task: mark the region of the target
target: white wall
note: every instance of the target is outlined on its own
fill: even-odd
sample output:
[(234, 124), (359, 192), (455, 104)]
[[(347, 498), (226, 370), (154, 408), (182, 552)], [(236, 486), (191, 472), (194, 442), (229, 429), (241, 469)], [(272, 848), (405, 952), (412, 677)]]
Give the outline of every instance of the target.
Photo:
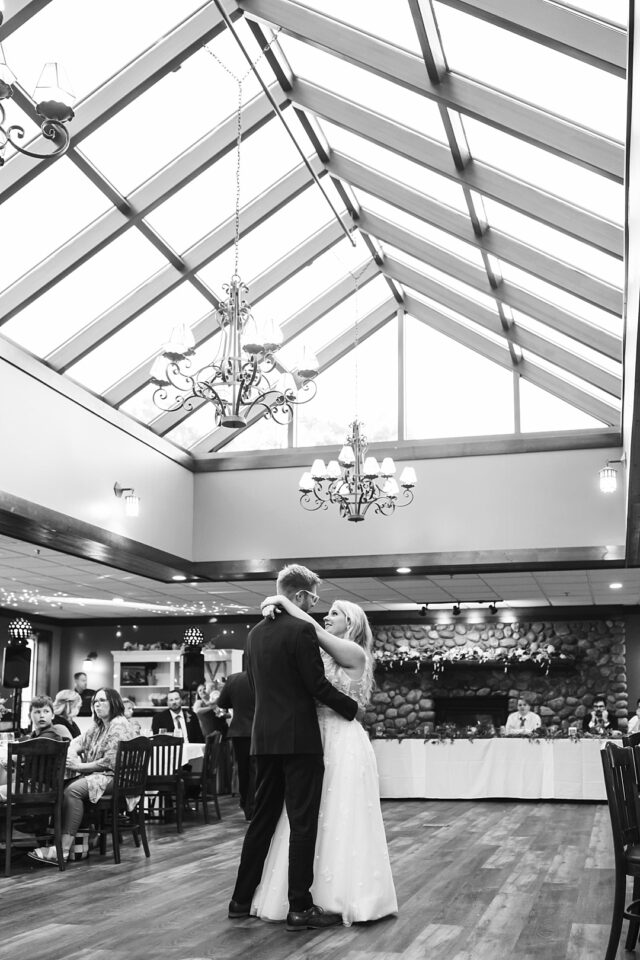
[(414, 461), (418, 479), (415, 503), (386, 519), (369, 513), (365, 522), (354, 524), (340, 519), (335, 508), (310, 514), (299, 506), (297, 484), (303, 468), (197, 474), (195, 500), (198, 521), (194, 535), (194, 561), (356, 555), (361, 554), (443, 552), (601, 546), (617, 546), (625, 543), (624, 489), (606, 497), (598, 489), (598, 471), (607, 458), (619, 457), (619, 451), (600, 449)]
[[(0, 422), (0, 488), (8, 493), (182, 557), (191, 558), (193, 522), (193, 475), (190, 471), (11, 364), (0, 358), (0, 408), (3, 412)], [(141, 499), (140, 517), (125, 518), (123, 501), (116, 499), (112, 488), (116, 481), (125, 486), (132, 486)]]

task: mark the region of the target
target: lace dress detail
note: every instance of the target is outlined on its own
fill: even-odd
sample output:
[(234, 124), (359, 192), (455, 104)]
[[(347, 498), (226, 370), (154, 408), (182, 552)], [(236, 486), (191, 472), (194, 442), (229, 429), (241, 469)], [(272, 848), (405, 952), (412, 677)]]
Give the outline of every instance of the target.
[[(318, 716), (324, 751), (324, 775), (314, 865), (313, 901), (325, 909), (342, 914), (344, 924), (377, 919), (397, 912), (397, 904), (380, 806), (378, 776), (374, 752), (368, 737), (360, 723), (346, 720), (324, 705), (318, 705)], [(251, 913), (268, 920), (284, 920), (289, 909), (287, 893), (289, 826), (286, 813), (283, 809), (265, 862), (261, 882), (254, 895)], [(326, 678), (338, 689), (365, 705), (370, 695), (370, 676), (365, 672), (360, 680), (354, 681), (323, 651)]]

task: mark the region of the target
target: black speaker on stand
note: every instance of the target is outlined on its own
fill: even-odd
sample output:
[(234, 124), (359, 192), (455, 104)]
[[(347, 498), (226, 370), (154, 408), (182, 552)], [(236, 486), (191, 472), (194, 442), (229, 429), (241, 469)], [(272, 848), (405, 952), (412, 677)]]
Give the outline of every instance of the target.
[(186, 629), (183, 639), (182, 676), (182, 685), (184, 690), (188, 691), (190, 708), (192, 707), (198, 685), (204, 682), (204, 656), (202, 652), (202, 645), (204, 641), (204, 636), (198, 627), (192, 626)]
[(22, 695), (22, 689), (29, 685), (31, 661), (31, 651), (25, 639), (11, 637), (4, 650), (2, 668), (2, 686), (14, 689), (13, 704), (13, 727), (14, 733), (18, 734), (20, 730)]

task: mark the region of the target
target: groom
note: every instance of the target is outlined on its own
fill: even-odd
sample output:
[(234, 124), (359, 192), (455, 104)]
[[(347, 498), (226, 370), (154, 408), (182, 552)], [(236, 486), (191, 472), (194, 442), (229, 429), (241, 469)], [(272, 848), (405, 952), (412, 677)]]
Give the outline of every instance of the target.
[[(256, 706), (252, 732), (251, 752), (257, 758), (255, 811), (245, 837), (233, 898), (229, 904), (229, 918), (248, 917), (254, 892), (260, 881), (264, 863), (284, 802), (290, 825), (288, 889), (289, 909), (285, 928), (290, 931), (327, 927), (341, 922), (342, 916), (325, 912), (312, 902), (313, 865), (324, 767), (322, 746), (314, 698), (325, 704), (350, 721), (355, 718), (358, 707), (356, 701), (338, 691), (326, 680), (315, 633), (309, 624), (282, 612), (274, 619), (265, 619), (250, 631), (247, 642), (247, 672), (255, 692)], [(301, 565), (289, 565), (279, 572), (276, 589), (307, 613), (319, 600), (316, 590), (320, 581), (315, 573)]]

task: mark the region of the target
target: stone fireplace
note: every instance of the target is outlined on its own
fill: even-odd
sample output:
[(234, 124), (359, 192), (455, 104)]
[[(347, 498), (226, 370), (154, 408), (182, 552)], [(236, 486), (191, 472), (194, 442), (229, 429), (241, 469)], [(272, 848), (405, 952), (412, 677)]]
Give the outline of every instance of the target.
[(498, 728), (506, 723), (508, 711), (508, 697), (506, 693), (492, 695), (458, 696), (434, 695), (434, 721), (435, 725), (451, 723), (462, 726), (476, 725), (480, 723), (491, 724)]

